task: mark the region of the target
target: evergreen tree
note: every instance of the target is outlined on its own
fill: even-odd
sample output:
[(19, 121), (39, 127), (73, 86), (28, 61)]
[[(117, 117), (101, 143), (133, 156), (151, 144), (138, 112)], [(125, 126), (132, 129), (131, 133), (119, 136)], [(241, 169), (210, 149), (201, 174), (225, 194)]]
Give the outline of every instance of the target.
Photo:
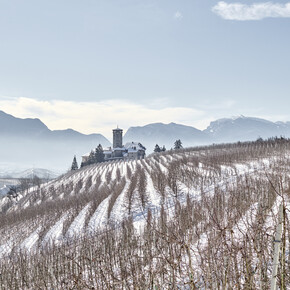
[(146, 148), (140, 143), (137, 144), (143, 149), (146, 150)]
[(87, 165), (94, 164), (96, 161), (95, 154), (93, 150), (90, 152), (90, 154), (88, 160)]
[(77, 170), (78, 168), (78, 164), (76, 158), (76, 156), (74, 156), (71, 168), (71, 170)]
[(166, 150), (166, 148), (164, 144), (163, 147), (161, 149), (162, 152), (165, 152)]
[(180, 139), (179, 139), (175, 141), (174, 144), (174, 149), (177, 150), (183, 148), (182, 145), (182, 143)]
[(103, 149), (101, 144), (99, 144), (95, 151), (95, 159), (97, 163), (105, 161), (104, 160), (104, 156)]
[(161, 152), (160, 146), (157, 144), (156, 143), (154, 150), (154, 152), (158, 153), (156, 152)]

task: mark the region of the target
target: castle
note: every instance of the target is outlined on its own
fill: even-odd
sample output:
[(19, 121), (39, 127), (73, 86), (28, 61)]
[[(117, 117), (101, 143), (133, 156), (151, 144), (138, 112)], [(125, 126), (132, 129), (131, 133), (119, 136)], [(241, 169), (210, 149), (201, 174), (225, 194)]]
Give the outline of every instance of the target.
[[(116, 129), (113, 129), (113, 149), (112, 147), (104, 148), (103, 152), (104, 154), (104, 159), (105, 161), (122, 159), (124, 160), (131, 159), (129, 160), (134, 160), (143, 159), (144, 158), (146, 154), (145, 153), (146, 149), (141, 143), (135, 142), (129, 142), (124, 145), (123, 144), (123, 130), (117, 127)], [(89, 153), (82, 156), (82, 162), (84, 163), (88, 161), (90, 153)]]

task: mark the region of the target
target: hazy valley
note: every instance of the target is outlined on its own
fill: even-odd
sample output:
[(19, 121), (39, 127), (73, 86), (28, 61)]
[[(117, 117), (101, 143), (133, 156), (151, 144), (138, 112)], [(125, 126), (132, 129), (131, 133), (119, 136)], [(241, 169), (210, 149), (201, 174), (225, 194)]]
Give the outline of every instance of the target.
[[(76, 155), (79, 162), (81, 161), (81, 156), (95, 148), (100, 144), (104, 147), (112, 146), (111, 142), (105, 137), (98, 133), (87, 135), (78, 132), (71, 129), (64, 130), (52, 131), (43, 123), (38, 119), (21, 119), (17, 118), (0, 111), (0, 138), (1, 146), (0, 157), (1, 161), (0, 166), (0, 177), (15, 176), (20, 176), (22, 171), (38, 169), (52, 171), (51, 176), (66, 172), (70, 167), (73, 156)], [(124, 143), (134, 141), (140, 142), (147, 148), (146, 153), (147, 155), (153, 152), (155, 145), (165, 146), (168, 151), (173, 147), (174, 142), (178, 139), (182, 140), (183, 147), (188, 147), (218, 143), (256, 140), (259, 138), (268, 138), (274, 136), (279, 136), (290, 137), (290, 122), (271, 122), (263, 119), (239, 116), (241, 117), (220, 119), (210, 123), (208, 127), (204, 130), (200, 130), (190, 126), (172, 123), (167, 124), (157, 123), (147, 125), (139, 127), (130, 127), (124, 135)]]

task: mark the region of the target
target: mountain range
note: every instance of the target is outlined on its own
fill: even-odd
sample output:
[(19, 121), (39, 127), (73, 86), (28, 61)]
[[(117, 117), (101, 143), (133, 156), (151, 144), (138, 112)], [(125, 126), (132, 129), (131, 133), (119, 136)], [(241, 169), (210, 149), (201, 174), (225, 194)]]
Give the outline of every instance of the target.
[[(63, 130), (50, 130), (40, 119), (19, 119), (0, 110), (0, 140), (1, 144), (0, 157), (0, 166), (2, 173), (6, 170), (22, 170), (35, 167), (50, 169), (59, 172), (63, 172), (69, 168), (71, 164), (73, 156), (76, 155), (79, 162), (81, 155), (88, 152), (99, 144), (104, 147), (111, 146), (110, 141), (101, 134), (94, 134), (86, 135), (71, 129)], [(200, 130), (193, 127), (174, 123), (166, 124), (160, 123), (156, 123), (135, 127), (130, 127), (124, 135), (124, 143), (134, 141), (142, 143), (147, 149), (147, 155), (153, 151), (155, 144), (164, 145), (168, 149), (172, 148), (175, 140), (180, 139), (184, 147), (188, 147), (216, 143), (255, 140), (260, 137), (265, 138), (276, 136), (281, 136), (290, 137), (290, 122), (272, 122), (264, 119), (240, 116), (233, 118), (224, 118), (211, 122), (205, 130)]]
[(100, 144), (104, 146), (110, 146), (110, 142), (101, 134), (94, 134), (86, 135), (70, 129), (64, 130), (50, 130), (43, 122), (38, 119), (20, 119), (0, 111), (0, 140), (1, 144), (0, 157), (0, 167), (2, 172), (8, 171), (19, 171), (34, 167), (50, 169), (58, 172), (67, 170), (69, 168), (74, 155), (81, 155)]
[(167, 149), (169, 149), (173, 147), (175, 140), (179, 139), (182, 141), (183, 147), (187, 147), (217, 143), (245, 141), (255, 140), (259, 138), (267, 138), (277, 136), (281, 136), (290, 137), (290, 122), (273, 122), (259, 118), (239, 116), (240, 117), (227, 118), (219, 119), (210, 123), (210, 125), (204, 130), (199, 130), (193, 127), (173, 123), (167, 124), (157, 123), (148, 125), (141, 127), (130, 127), (124, 136), (124, 140), (128, 141), (132, 139), (140, 141), (151, 152), (156, 144), (163, 146), (164, 144)]
[(267, 138), (275, 136), (281, 136), (290, 137), (290, 122), (272, 122), (264, 119), (258, 118), (240, 116), (233, 118), (226, 118), (220, 119), (210, 123), (210, 125), (203, 132), (207, 134), (211, 138), (213, 142), (228, 142), (243, 141), (254, 140), (260, 137), (263, 138)]
[(147, 149), (148, 152), (153, 151), (155, 144), (157, 144), (161, 146), (165, 145), (166, 148), (169, 149), (173, 146), (174, 142), (178, 139), (182, 140), (183, 146), (190, 146), (197, 145), (206, 144), (210, 143), (210, 136), (202, 131), (190, 126), (173, 123), (168, 124), (158, 123), (150, 124), (142, 127), (130, 127), (124, 136), (124, 142), (129, 142), (132, 140), (138, 141), (144, 145)]

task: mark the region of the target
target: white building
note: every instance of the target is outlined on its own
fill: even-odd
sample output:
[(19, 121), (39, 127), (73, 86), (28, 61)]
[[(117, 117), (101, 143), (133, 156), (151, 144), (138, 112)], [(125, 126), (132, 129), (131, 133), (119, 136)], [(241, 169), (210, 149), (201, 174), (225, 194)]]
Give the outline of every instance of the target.
[[(129, 142), (124, 145), (123, 144), (123, 140), (122, 133), (123, 135), (123, 130), (119, 128), (115, 128), (117, 129), (113, 129), (113, 149), (112, 147), (104, 148), (103, 150), (104, 156), (104, 160), (108, 161), (109, 160), (124, 159), (122, 160), (131, 159), (142, 159), (145, 157), (146, 153), (145, 154), (146, 149), (141, 143), (135, 142)], [(89, 161), (89, 158), (91, 153), (88, 153), (82, 156), (82, 162), (85, 163)]]
[(113, 129), (113, 148), (109, 147), (109, 148), (104, 150), (105, 158), (105, 160), (120, 159), (142, 159), (144, 158), (146, 154), (145, 153), (146, 149), (141, 143), (135, 142), (129, 142), (124, 145), (123, 144), (123, 140), (122, 133), (123, 135), (123, 130), (119, 128), (115, 128), (117, 129)]
[(126, 156), (124, 156), (125, 158), (132, 159), (142, 159), (145, 157), (145, 153), (146, 149), (141, 143), (133, 142), (129, 142), (125, 144), (124, 147), (126, 151)]

